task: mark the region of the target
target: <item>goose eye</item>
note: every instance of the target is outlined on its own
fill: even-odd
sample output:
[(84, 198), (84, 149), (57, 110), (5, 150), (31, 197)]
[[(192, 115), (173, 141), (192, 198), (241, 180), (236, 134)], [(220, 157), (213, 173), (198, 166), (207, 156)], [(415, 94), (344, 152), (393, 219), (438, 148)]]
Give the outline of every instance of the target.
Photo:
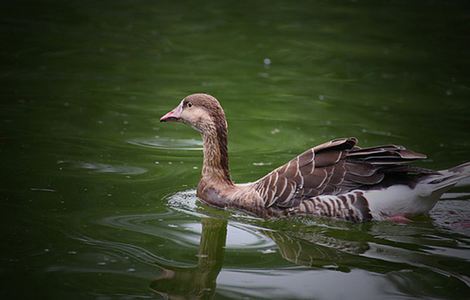
[(192, 107), (192, 103), (190, 102), (188, 102), (187, 104), (187, 108), (188, 106), (189, 108)]

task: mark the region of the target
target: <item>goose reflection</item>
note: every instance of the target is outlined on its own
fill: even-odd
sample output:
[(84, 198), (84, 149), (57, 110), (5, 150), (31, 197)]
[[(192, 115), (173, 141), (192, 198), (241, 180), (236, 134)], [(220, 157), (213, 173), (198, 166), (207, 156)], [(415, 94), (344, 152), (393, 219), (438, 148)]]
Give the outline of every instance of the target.
[[(213, 297), (216, 289), (217, 278), (224, 262), (225, 248), (227, 236), (227, 220), (215, 218), (204, 218), (201, 220), (202, 230), (198, 253), (198, 264), (192, 267), (179, 267), (159, 264), (163, 271), (150, 285), (152, 290), (165, 298), (176, 299), (207, 299)], [(324, 236), (320, 233), (307, 233), (260, 230), (262, 234), (275, 242), (281, 256), (286, 260), (297, 265), (321, 268), (331, 268), (340, 271), (349, 271), (348, 266), (354, 265), (354, 260), (357, 255), (364, 252), (369, 248), (366, 242), (345, 241), (340, 239)]]
[(357, 260), (356, 255), (363, 253), (369, 249), (368, 244), (359, 242), (346, 241), (330, 237), (326, 237), (320, 234), (312, 233), (288, 232), (281, 232), (265, 231), (264, 233), (272, 239), (277, 244), (280, 255), (286, 260), (294, 264), (309, 267), (313, 267), (331, 269), (348, 272), (350, 267), (354, 265), (354, 261)]
[(202, 231), (198, 254), (198, 262), (196, 266), (192, 267), (177, 267), (160, 265), (163, 269), (161, 275), (152, 282), (150, 286), (152, 290), (166, 298), (175, 299), (180, 299), (197, 298), (204, 299), (211, 298), (214, 294), (216, 286), (216, 279), (222, 267), (224, 258), (227, 232), (227, 221), (222, 219), (210, 218), (204, 218), (201, 220), (202, 226)]
[[(409, 288), (406, 284), (407, 272), (427, 272), (444, 275), (448, 278), (453, 277), (469, 288), (470, 282), (463, 272), (450, 272), (446, 266), (435, 260), (429, 254), (434, 249), (428, 245), (434, 242), (435, 237), (426, 235), (428, 229), (433, 232), (432, 224), (429, 229), (421, 224), (417, 226), (398, 226), (391, 224), (371, 224), (362, 225), (354, 230), (338, 227), (330, 227), (326, 229), (322, 226), (290, 227), (275, 231), (265, 228), (256, 227), (258, 232), (274, 242), (277, 246), (276, 250), (283, 259), (293, 264), (313, 269), (325, 269), (338, 271), (342, 273), (350, 272), (354, 269), (360, 269), (375, 273), (385, 274), (397, 290), (405, 290)], [(177, 299), (206, 299), (215, 297), (217, 279), (224, 263), (224, 257), (226, 249), (227, 231), (228, 223), (226, 219), (205, 217), (201, 219), (202, 227), (202, 233), (200, 239), (197, 265), (190, 267), (178, 267), (168, 264), (158, 263), (163, 272), (150, 283), (150, 288), (164, 298)], [(456, 263), (461, 260), (454, 258)], [(227, 276), (224, 280), (230, 280)]]

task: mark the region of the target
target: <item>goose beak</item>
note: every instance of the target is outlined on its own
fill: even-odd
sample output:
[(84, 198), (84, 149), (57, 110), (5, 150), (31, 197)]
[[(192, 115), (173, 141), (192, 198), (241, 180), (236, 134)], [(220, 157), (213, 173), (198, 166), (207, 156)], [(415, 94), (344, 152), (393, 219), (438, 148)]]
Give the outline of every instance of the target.
[(177, 107), (160, 118), (160, 122), (166, 122), (175, 121), (179, 121), (183, 110), (182, 103), (180, 103)]

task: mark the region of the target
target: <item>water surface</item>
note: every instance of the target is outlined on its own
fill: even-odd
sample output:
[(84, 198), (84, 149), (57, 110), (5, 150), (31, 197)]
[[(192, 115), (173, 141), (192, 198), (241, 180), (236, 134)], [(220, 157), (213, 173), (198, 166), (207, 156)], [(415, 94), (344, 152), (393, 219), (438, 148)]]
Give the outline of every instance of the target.
[(166, 297), (234, 299), (335, 299), (348, 297), (354, 299), (403, 298), (469, 299), (470, 295), (470, 188), (452, 190), (427, 216), (419, 217), (407, 225), (374, 222), (361, 224), (315, 219), (261, 220), (233, 211), (220, 211), (200, 204), (194, 196), (202, 161), (202, 144), (197, 132), (180, 124), (159, 124), (159, 117), (178, 104), (186, 94), (205, 91), (216, 96), (224, 106), (229, 124), (229, 148), (232, 178), (237, 182), (253, 181), (310, 147), (336, 137), (356, 136), (363, 146), (392, 143), (403, 144), (430, 157), (419, 165), (439, 170), (470, 160), (470, 64), (468, 27), (470, 6), (462, 1), (258, 1), (254, 3), (235, 1), (89, 1), (71, 2), (50, 0), (4, 2), (0, 11), (0, 63), (0, 151), (2, 158), (0, 194), (1, 221), (0, 272), (2, 298), (87, 299), (161, 299)]

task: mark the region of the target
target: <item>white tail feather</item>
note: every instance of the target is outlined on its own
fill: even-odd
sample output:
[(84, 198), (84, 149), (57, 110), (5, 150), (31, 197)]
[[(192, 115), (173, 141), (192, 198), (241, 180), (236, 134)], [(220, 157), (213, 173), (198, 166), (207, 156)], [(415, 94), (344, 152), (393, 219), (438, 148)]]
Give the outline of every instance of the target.
[(455, 186), (456, 187), (463, 187), (470, 186), (470, 175), (462, 179), (458, 182), (457, 183)]
[[(420, 189), (420, 195), (424, 197), (428, 195), (436, 195), (440, 197), (443, 193), (456, 186), (466, 186), (461, 184), (470, 179), (470, 162), (465, 163), (449, 169), (439, 171), (438, 175), (431, 176), (419, 183)], [(470, 184), (470, 180), (468, 183)]]
[(468, 162), (458, 166), (451, 169), (450, 168), (451, 173), (452, 171), (460, 173), (464, 176), (455, 186), (456, 187), (470, 186), (470, 162)]
[(468, 183), (470, 186), (470, 162), (445, 170), (440, 171), (437, 175), (432, 175), (421, 181), (413, 188), (406, 185), (393, 185), (387, 188), (380, 190), (373, 190), (365, 191), (364, 195), (369, 202), (371, 213), (374, 219), (379, 220), (384, 218), (384, 216), (390, 216), (403, 214), (407, 215), (424, 214), (431, 210), (443, 193), (458, 185), (462, 185), (462, 183)]
[(470, 176), (470, 174), (453, 174), (455, 175), (444, 176), (440, 176), (426, 183), (426, 187), (425, 190), (426, 190), (432, 195), (441, 195), (455, 186), (464, 179)]
[(448, 182), (451, 187), (457, 187), (470, 186), (470, 162), (466, 162), (468, 163), (465, 163), (449, 169), (440, 171), (440, 173), (444, 175), (444, 176), (448, 176), (449, 178)]

